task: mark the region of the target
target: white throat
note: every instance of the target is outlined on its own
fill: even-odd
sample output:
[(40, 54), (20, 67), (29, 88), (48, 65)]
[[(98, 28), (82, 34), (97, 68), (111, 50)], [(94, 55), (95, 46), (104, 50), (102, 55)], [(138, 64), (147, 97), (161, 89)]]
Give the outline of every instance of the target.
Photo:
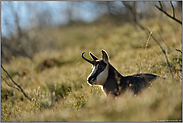
[(106, 82), (108, 75), (109, 71), (108, 73), (109, 68), (108, 64), (105, 69), (97, 76), (95, 84), (98, 85), (104, 85), (105, 81)]

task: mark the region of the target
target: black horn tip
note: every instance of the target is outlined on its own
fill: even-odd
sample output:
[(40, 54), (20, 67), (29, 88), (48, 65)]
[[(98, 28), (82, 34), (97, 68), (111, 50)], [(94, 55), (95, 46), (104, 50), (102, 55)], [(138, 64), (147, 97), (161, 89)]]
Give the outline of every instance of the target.
[(85, 52), (82, 53), (82, 58), (92, 64), (94, 64), (94, 62), (85, 58), (83, 55)]
[(83, 52), (82, 55), (83, 57), (83, 54), (86, 52)]

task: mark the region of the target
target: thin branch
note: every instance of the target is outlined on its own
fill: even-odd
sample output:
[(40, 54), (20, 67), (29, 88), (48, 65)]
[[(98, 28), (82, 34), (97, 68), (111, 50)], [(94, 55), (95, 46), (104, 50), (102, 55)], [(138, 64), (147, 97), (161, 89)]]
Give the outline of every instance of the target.
[(145, 49), (147, 49), (148, 43), (151, 37), (149, 33), (149, 35), (145, 45)]
[(178, 49), (174, 49), (177, 51), (181, 53), (182, 53), (182, 51)]
[(151, 68), (151, 63), (150, 63), (148, 71), (150, 74)]
[(163, 39), (160, 33), (159, 34), (159, 35), (161, 39), (164, 43), (170, 52), (172, 52), (172, 50), (171, 50)]
[(163, 9), (162, 6), (161, 2), (159, 1), (158, 1), (161, 9)]
[[(172, 50), (170, 50), (170, 49), (167, 45), (165, 41), (163, 39), (160, 33), (159, 34), (161, 39), (165, 44), (170, 51), (172, 52)], [(172, 67), (174, 71), (175, 73), (176, 71), (176, 73), (180, 79), (181, 79), (181, 78), (175, 69), (173, 65)], [(179, 52), (181, 52), (180, 49)]]
[(172, 3), (172, 1), (170, 1), (170, 3), (172, 8), (173, 14), (174, 19), (175, 18), (175, 14), (174, 7)]
[(122, 3), (131, 13), (133, 17), (133, 20), (137, 26), (138, 25), (142, 30), (146, 30), (145, 29), (139, 22), (136, 16), (137, 16), (136, 7), (135, 6), (135, 2), (133, 2), (134, 4), (133, 5), (129, 5), (126, 1), (122, 1)]
[(15, 87), (11, 85), (1, 76), (1, 77), (5, 82), (7, 85), (18, 90), (19, 92), (20, 90), (20, 89)]
[(26, 98), (30, 100), (31, 102), (31, 98), (28, 97), (20, 86), (13, 80), (9, 74), (4, 68), (1, 64), (1, 67), (3, 70), (8, 76), (15, 85), (19, 88)]
[(152, 34), (152, 32), (151, 32), (147, 29), (148, 32), (156, 43), (158, 44), (165, 56), (166, 62), (169, 70), (173, 78), (175, 79), (172, 72), (169, 62), (167, 57), (166, 52), (159, 43), (154, 37)]
[[(156, 4), (155, 7), (166, 15), (177, 22), (182, 25), (182, 21), (179, 20), (173, 16), (173, 17), (165, 11), (162, 9), (162, 4), (161, 7), (158, 7)], [(160, 2), (159, 1), (159, 3), (160, 3)]]

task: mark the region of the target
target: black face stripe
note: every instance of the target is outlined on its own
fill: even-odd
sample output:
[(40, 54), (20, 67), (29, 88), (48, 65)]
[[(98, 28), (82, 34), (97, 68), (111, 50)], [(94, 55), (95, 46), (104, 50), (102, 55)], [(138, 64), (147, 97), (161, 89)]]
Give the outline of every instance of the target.
[[(104, 60), (99, 60), (101, 61), (96, 61), (96, 63), (94, 65), (96, 69), (96, 71), (93, 75), (88, 78), (88, 82), (95, 81), (98, 75), (105, 69), (107, 64), (102, 61)], [(90, 84), (91, 84), (91, 83), (90, 82)]]

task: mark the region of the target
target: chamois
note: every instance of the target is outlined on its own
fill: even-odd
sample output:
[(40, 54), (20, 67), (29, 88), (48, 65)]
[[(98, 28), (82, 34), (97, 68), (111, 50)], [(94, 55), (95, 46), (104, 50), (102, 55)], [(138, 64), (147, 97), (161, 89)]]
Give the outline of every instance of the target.
[(145, 73), (135, 74), (128, 76), (122, 76), (109, 62), (109, 57), (106, 51), (104, 50), (102, 50), (102, 59), (99, 59), (90, 52), (90, 55), (93, 60), (86, 59), (83, 55), (85, 52), (82, 53), (82, 58), (93, 65), (93, 69), (90, 75), (88, 76), (87, 81), (89, 85), (101, 85), (103, 90), (106, 95), (110, 95), (117, 96), (121, 94), (127, 90), (125, 89), (129, 89), (133, 91), (135, 93), (133, 94), (138, 94), (142, 89), (150, 86), (153, 80), (154, 80), (157, 78), (159, 78), (159, 76), (153, 74)]

